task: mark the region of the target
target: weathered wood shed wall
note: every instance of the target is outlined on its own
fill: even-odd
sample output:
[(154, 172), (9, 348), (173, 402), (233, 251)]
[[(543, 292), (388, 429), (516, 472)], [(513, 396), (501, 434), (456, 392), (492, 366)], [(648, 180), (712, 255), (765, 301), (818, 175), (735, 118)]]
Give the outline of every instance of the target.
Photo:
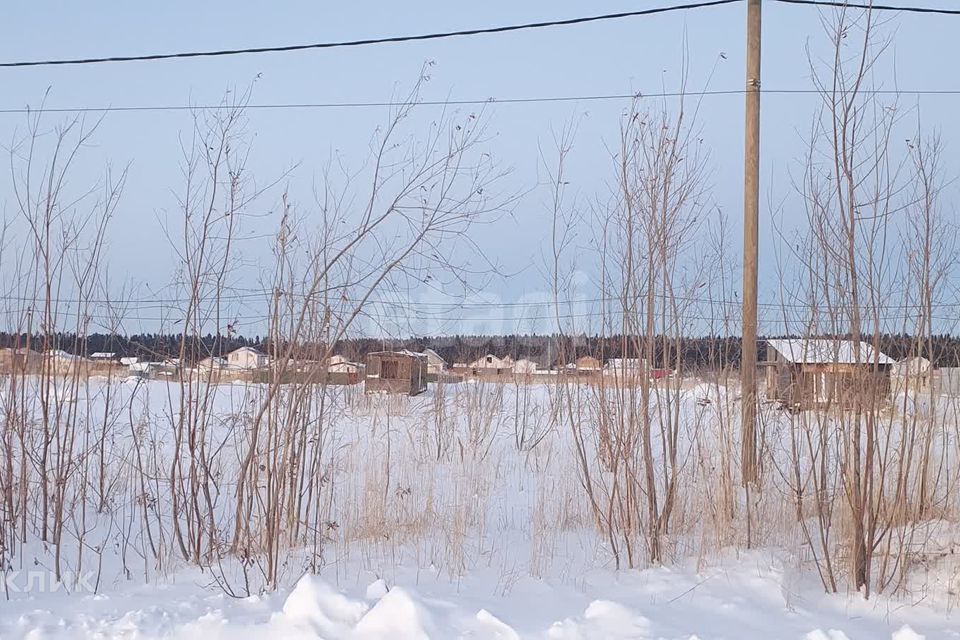
[(393, 352), (386, 351), (370, 353), (366, 356), (365, 393), (385, 393), (404, 394), (413, 396), (424, 392), (427, 387), (427, 359), (421, 355), (410, 352)]
[(875, 352), (870, 345), (862, 342), (858, 345), (846, 340), (815, 339), (811, 340), (772, 340), (768, 342), (766, 366), (766, 396), (793, 408), (805, 409), (823, 407), (850, 409), (875, 406), (888, 400), (891, 391), (890, 371), (893, 360), (881, 353)]

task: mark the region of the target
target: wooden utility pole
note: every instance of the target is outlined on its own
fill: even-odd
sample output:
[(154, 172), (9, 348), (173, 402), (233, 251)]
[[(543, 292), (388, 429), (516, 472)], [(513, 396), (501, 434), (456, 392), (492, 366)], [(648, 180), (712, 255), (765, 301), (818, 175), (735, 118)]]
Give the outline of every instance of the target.
[(761, 52), (761, 0), (747, 0), (746, 80), (745, 101), (745, 142), (743, 274), (741, 365), (742, 399), (742, 480), (745, 485), (757, 481), (757, 313), (759, 186), (760, 98)]

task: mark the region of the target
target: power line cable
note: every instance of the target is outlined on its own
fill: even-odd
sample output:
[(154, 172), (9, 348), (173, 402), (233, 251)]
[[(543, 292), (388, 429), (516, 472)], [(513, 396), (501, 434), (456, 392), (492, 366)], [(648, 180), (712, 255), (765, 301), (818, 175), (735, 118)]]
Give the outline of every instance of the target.
[[(459, 106), (514, 105), (548, 103), (593, 102), (655, 98), (737, 96), (746, 92), (742, 89), (721, 90), (652, 92), (516, 97), (499, 98), (495, 97), (440, 100), (425, 100), (412, 103), (393, 101), (296, 102), (288, 103), (259, 103), (243, 105), (244, 110), (303, 110), (369, 108), (385, 108), (405, 106)], [(121, 113), (197, 111), (213, 111), (236, 108), (230, 105), (216, 104), (190, 105), (185, 104), (162, 104), (158, 105), (123, 105), (111, 106), (47, 107), (36, 109), (28, 107), (14, 107), (0, 108), (0, 115), (19, 115), (41, 112), (48, 113)], [(857, 93), (865, 95), (960, 96), (960, 89), (860, 89)], [(784, 88), (760, 89), (764, 95), (815, 95), (823, 92), (817, 89)]]
[[(495, 97), (441, 100), (424, 100), (411, 103), (398, 101), (358, 101), (303, 103), (260, 103), (243, 105), (243, 110), (310, 109), (374, 108), (410, 106), (473, 106), (507, 104), (524, 104), (605, 101), (664, 97), (741, 95), (744, 90), (709, 90), (707, 91), (682, 91), (647, 93), (625, 93), (502, 98)], [(126, 112), (175, 111), (213, 111), (237, 108), (233, 106), (220, 104), (194, 105), (174, 104), (170, 105), (144, 105), (87, 107), (45, 107), (41, 110), (46, 113)], [(0, 108), (0, 114), (18, 114), (35, 113), (40, 110), (27, 107), (14, 107), (12, 108)]]
[(743, 0), (708, 0), (700, 2), (573, 18), (480, 28), (389, 37), (276, 46), (139, 55), (21, 61), (0, 63), (0, 68), (95, 64), (113, 62), (129, 62), (208, 57), (217, 57), (237, 55), (354, 47), (394, 43), (435, 40), (456, 37), (493, 34), (560, 26), (567, 26), (684, 10), (688, 10), (737, 3)]
[[(289, 45), (138, 55), (0, 62), (0, 68), (97, 64), (113, 62), (131, 62), (208, 57), (219, 57), (248, 54), (271, 53), (354, 47), (407, 42), (424, 41), (466, 36), (485, 35), (581, 24), (695, 9), (738, 3), (743, 0), (706, 0), (706, 1), (631, 11), (564, 19), (422, 34)], [(840, 2), (825, 0), (773, 0), (785, 4), (902, 12), (943, 15), (960, 15), (960, 10), (929, 7), (887, 5), (883, 4)]]
[[(406, 309), (417, 314), (446, 314), (469, 309), (525, 309), (543, 307), (569, 307), (573, 305), (594, 304), (622, 305), (623, 299), (613, 296), (554, 301), (550, 300), (537, 300), (505, 302), (474, 300), (461, 300), (449, 302), (378, 298), (368, 300), (366, 305)], [(18, 295), (0, 294), (0, 302), (11, 302), (60, 305), (68, 307), (80, 305), (105, 306), (114, 308), (116, 316), (123, 316), (127, 311), (161, 310), (180, 311), (192, 298), (192, 294), (185, 294), (181, 297), (121, 298), (108, 299), (100, 298), (53, 298), (47, 299)], [(230, 303), (269, 302), (277, 292), (282, 297), (305, 302), (308, 297), (319, 299), (320, 295), (308, 296), (304, 293), (281, 290), (249, 288), (242, 289), (232, 288), (227, 292), (205, 295), (201, 294), (196, 297), (197, 304), (221, 302), (225, 306)], [(719, 307), (739, 308), (742, 302), (738, 300), (679, 294), (655, 294), (657, 300), (671, 300), (686, 303), (697, 303)], [(792, 298), (784, 301), (759, 302), (757, 306), (772, 311), (794, 310), (809, 311), (815, 305)], [(918, 303), (882, 303), (868, 306), (870, 310), (876, 309), (890, 311), (914, 311), (923, 306)], [(936, 302), (931, 305), (934, 309), (960, 309), (960, 302)], [(31, 311), (39, 316), (43, 309), (29, 306), (24, 309), (10, 310), (6, 313)], [(828, 309), (822, 309), (820, 313), (826, 313)], [(425, 310), (416, 311), (417, 307)]]
[(773, 0), (784, 4), (805, 5), (827, 7), (841, 9), (859, 9), (881, 11), (894, 11), (912, 13), (928, 14), (951, 15), (960, 16), (960, 10), (954, 9), (946, 9), (930, 7), (910, 6), (904, 6), (877, 4), (870, 2), (839, 2), (827, 0)]
[[(363, 315), (369, 319), (397, 324), (409, 324), (419, 322), (435, 322), (441, 324), (481, 323), (506, 325), (520, 327), (532, 322), (546, 322), (594, 319), (615, 324), (622, 322), (622, 315), (599, 312), (568, 313), (513, 317), (427, 317), (416, 315), (381, 314), (373, 312)], [(65, 316), (72, 318), (78, 317), (93, 322), (104, 328), (128, 326), (132, 323), (160, 323), (177, 330), (182, 326), (182, 321), (167, 317), (145, 316), (126, 316), (119, 318), (107, 317), (96, 314), (65, 313)], [(790, 328), (803, 328), (809, 324), (810, 318), (760, 317), (760, 325)], [(677, 323), (700, 322), (737, 326), (733, 320), (728, 321), (722, 316), (711, 316), (700, 314), (686, 313), (677, 318)], [(238, 323), (241, 327), (246, 323), (254, 324), (266, 322), (269, 318), (267, 314), (255, 315), (223, 314), (220, 320), (224, 323)], [(901, 316), (878, 316), (877, 322), (892, 327), (901, 327), (906, 319)], [(196, 324), (204, 330), (212, 330), (214, 318), (202, 318), (189, 326)], [(957, 322), (956, 317), (934, 315), (929, 318), (938, 322)], [(16, 332), (18, 328), (8, 327), (9, 332)], [(70, 331), (72, 327), (65, 327), (64, 331)]]
[[(401, 305), (383, 305), (388, 308), (393, 307), (393, 311), (378, 310), (373, 303), (370, 309), (364, 310), (363, 315), (380, 320), (411, 322), (435, 321), (440, 322), (476, 322), (519, 324), (534, 321), (548, 321), (592, 318), (615, 321), (622, 317), (621, 310), (562, 310), (557, 313), (541, 310), (531, 314), (492, 316), (466, 316), (456, 313), (456, 308), (445, 312), (429, 311), (417, 311)], [(142, 315), (142, 311), (151, 311), (155, 309), (139, 308), (109, 315), (92, 309), (81, 312), (61, 309), (54, 315), (58, 321), (68, 318), (80, 318), (123, 325), (132, 322), (159, 322), (180, 326), (184, 319), (172, 308), (170, 315)], [(779, 314), (787, 309), (776, 309), (771, 307), (763, 308), (762, 323), (787, 326), (804, 325), (812, 317), (831, 319), (837, 310), (804, 308), (802, 317), (793, 312), (784, 317)], [(238, 309), (222, 309), (219, 314), (208, 311), (193, 320), (206, 327), (218, 317), (222, 323), (264, 322), (270, 319), (270, 312), (257, 313), (247, 308), (242, 311)], [(724, 322), (731, 319), (720, 311), (711, 314), (707, 309), (692, 308), (679, 313), (678, 321), (695, 321)], [(886, 310), (885, 314), (877, 314), (876, 320), (885, 323), (901, 323), (911, 321), (911, 317), (902, 314), (890, 315), (890, 311), (897, 308), (877, 307), (871, 310)], [(0, 310), (0, 315), (23, 318), (23, 313), (16, 310)], [(942, 322), (951, 321), (956, 322), (956, 316), (931, 315), (931, 319)], [(398, 308), (408, 313), (398, 312)]]

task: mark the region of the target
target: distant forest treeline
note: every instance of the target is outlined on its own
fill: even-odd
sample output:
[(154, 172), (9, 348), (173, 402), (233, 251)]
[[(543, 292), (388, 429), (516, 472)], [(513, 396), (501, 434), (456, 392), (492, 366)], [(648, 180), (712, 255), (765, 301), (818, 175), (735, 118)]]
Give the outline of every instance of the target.
[[(488, 353), (534, 360), (542, 366), (555, 366), (589, 354), (602, 360), (617, 357), (639, 357), (643, 350), (643, 339), (621, 337), (517, 335), (491, 336), (456, 335), (390, 340), (363, 338), (343, 340), (332, 351), (358, 361), (371, 351), (403, 348), (419, 351), (430, 347), (449, 363), (468, 362)], [(0, 347), (30, 347), (37, 350), (58, 349), (77, 355), (87, 355), (97, 352), (114, 352), (119, 357), (137, 357), (143, 360), (157, 360), (180, 357), (182, 346), (185, 360), (190, 363), (211, 355), (222, 355), (242, 346), (251, 346), (267, 353), (277, 352), (266, 338), (210, 335), (191, 338), (181, 345), (182, 336), (174, 334), (144, 334), (127, 336), (97, 334), (81, 337), (67, 333), (49, 337), (18, 335), (0, 332)], [(669, 362), (664, 361), (663, 338), (655, 338), (655, 366), (674, 368), (678, 358), (683, 369), (713, 369), (738, 366), (740, 358), (740, 337), (707, 337), (668, 339)], [(960, 336), (936, 335), (930, 341), (930, 354), (920, 352), (938, 367), (960, 366)], [(880, 337), (881, 351), (898, 360), (919, 354), (916, 338), (906, 334), (886, 334)], [(300, 345), (295, 350), (296, 357), (307, 358), (322, 351), (318, 345)], [(760, 361), (765, 359), (765, 344), (762, 338), (757, 346)]]

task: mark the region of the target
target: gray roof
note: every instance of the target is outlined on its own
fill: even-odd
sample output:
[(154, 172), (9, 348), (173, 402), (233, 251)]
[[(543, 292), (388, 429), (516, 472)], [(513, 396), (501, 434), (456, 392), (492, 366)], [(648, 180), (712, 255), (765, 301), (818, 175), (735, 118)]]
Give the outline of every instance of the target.
[(850, 340), (834, 339), (772, 339), (767, 341), (768, 345), (776, 351), (787, 361), (794, 364), (870, 364), (875, 363), (883, 365), (894, 364), (894, 360), (881, 352), (875, 352), (871, 345), (862, 341), (856, 343)]

